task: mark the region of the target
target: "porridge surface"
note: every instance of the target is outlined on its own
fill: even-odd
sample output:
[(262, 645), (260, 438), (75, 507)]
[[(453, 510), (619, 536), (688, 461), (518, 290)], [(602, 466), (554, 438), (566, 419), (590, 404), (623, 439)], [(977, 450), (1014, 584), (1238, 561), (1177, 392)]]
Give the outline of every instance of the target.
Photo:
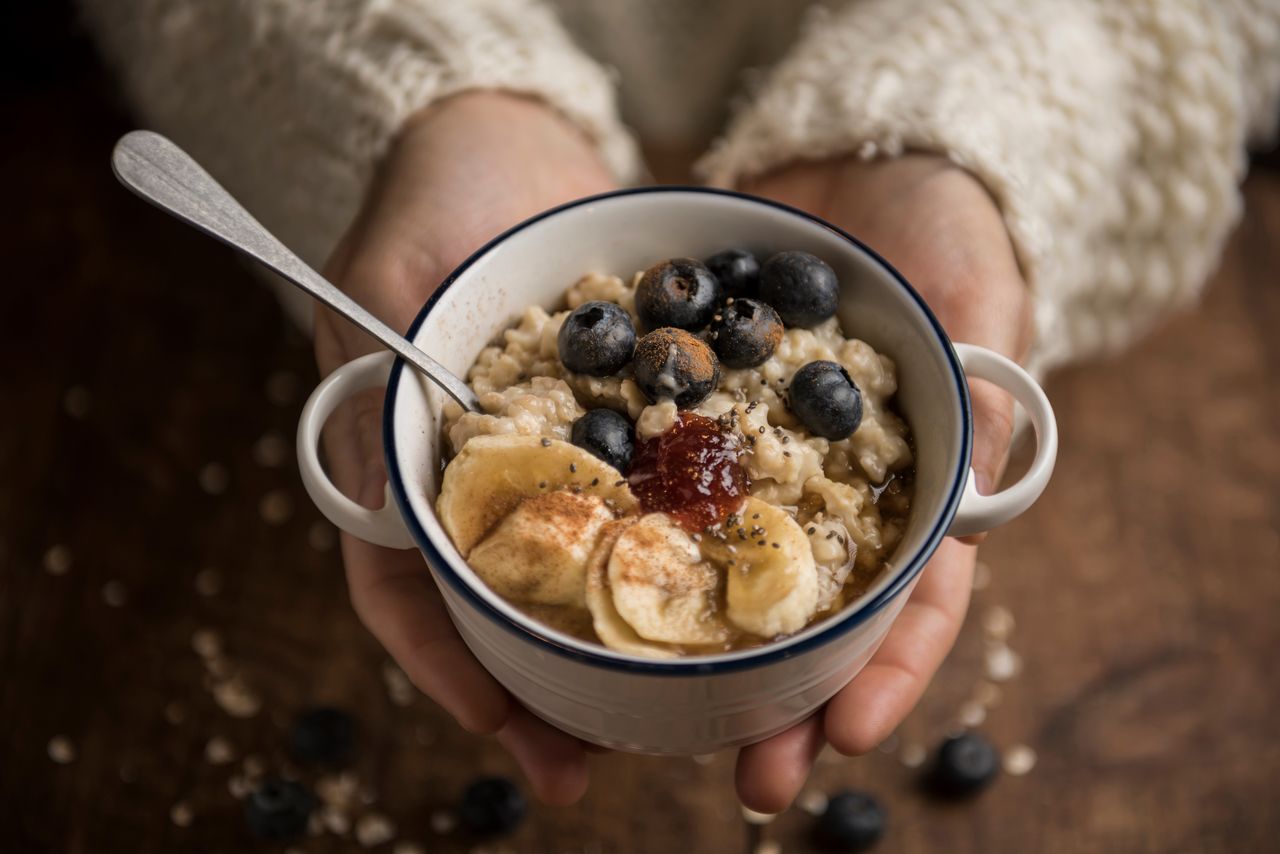
[[(903, 533), (910, 498), (912, 453), (907, 423), (889, 407), (898, 386), (894, 362), (860, 340), (845, 338), (834, 316), (810, 329), (787, 328), (771, 357), (754, 368), (732, 369), (722, 366), (718, 388), (689, 411), (715, 419), (732, 418), (744, 440), (740, 461), (749, 476), (751, 496), (786, 510), (804, 529), (817, 571), (819, 596), (815, 619), (855, 599), (871, 585)], [(491, 435), (534, 436), (569, 441), (573, 423), (590, 409), (609, 407), (634, 422), (637, 442), (664, 434), (677, 421), (677, 407), (669, 400), (651, 404), (626, 368), (616, 376), (596, 377), (569, 373), (558, 358), (557, 337), (569, 312), (587, 302), (601, 300), (619, 304), (641, 328), (635, 306), (638, 272), (629, 285), (618, 276), (590, 273), (571, 286), (565, 294), (566, 309), (550, 313), (539, 306), (529, 306), (496, 344), (483, 349), (468, 375), (484, 413), (465, 413), (450, 400), (445, 406), (445, 432), (456, 455), (473, 437)], [(835, 442), (809, 433), (787, 406), (785, 393), (795, 371), (814, 360), (830, 360), (842, 366), (862, 393), (861, 424), (850, 437)], [(581, 613), (557, 613), (557, 607), (539, 604), (525, 609), (538, 619), (585, 638)]]

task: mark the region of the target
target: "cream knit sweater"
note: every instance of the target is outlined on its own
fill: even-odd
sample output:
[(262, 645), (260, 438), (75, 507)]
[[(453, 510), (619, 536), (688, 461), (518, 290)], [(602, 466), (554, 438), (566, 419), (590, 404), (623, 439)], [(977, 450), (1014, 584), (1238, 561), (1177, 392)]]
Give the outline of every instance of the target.
[(265, 223), (312, 263), (321, 263), (353, 215), (377, 161), (406, 117), (436, 99), (470, 88), (501, 88), (539, 96), (587, 131), (620, 179), (633, 182), (643, 174), (632, 135), (619, 117), (613, 85), (618, 81), (623, 116), (644, 138), (687, 144), (706, 140), (726, 117), (729, 98), (742, 90), (736, 113), (698, 167), (709, 181), (725, 185), (794, 159), (849, 153), (870, 158), (912, 149), (942, 152), (978, 176), (999, 202), (1036, 302), (1037, 342), (1030, 362), (1037, 369), (1121, 346), (1167, 311), (1192, 299), (1205, 281), (1239, 212), (1246, 143), (1273, 134), (1280, 91), (1280, 0), (856, 0), (823, 8), (768, 0), (610, 2), (502, 0), (82, 0), (86, 18), (144, 121), (185, 145)]

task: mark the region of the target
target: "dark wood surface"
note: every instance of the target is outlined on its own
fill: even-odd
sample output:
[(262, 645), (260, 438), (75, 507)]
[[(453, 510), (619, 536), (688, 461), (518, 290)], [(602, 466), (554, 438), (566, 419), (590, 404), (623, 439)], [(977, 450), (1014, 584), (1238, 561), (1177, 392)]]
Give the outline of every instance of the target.
[[(354, 773), (365, 796), (339, 815), (383, 814), (396, 824), (396, 840), (440, 852), (473, 851), (476, 841), (431, 827), (477, 773), (515, 771), (494, 742), (463, 733), (427, 701), (388, 690), (385, 656), (351, 613), (331, 532), (307, 501), (292, 463), (292, 433), (304, 394), (317, 379), (306, 341), (290, 330), (269, 295), (229, 253), (135, 201), (112, 181), (106, 154), (128, 122), (81, 44), (69, 46), (65, 62), (6, 68), (4, 278), (0, 308), (0, 851), (283, 851), (251, 841), (229, 785), (249, 762), (282, 771), (284, 728), (294, 711), (321, 701), (350, 709), (360, 722)], [(1280, 834), (1277, 651), (1280, 640), (1280, 337), (1280, 174), (1259, 172), (1247, 184), (1247, 212), (1200, 309), (1175, 318), (1128, 355), (1062, 372), (1048, 386), (1063, 426), (1058, 475), (1040, 505), (983, 547), (991, 584), (978, 592), (960, 644), (890, 750), (855, 760), (823, 757), (810, 788), (856, 787), (876, 794), (890, 813), (884, 852), (1272, 851)], [(577, 808), (535, 808), (519, 832), (489, 847), (519, 852), (746, 851), (761, 838), (804, 852), (811, 817), (793, 808), (760, 832), (744, 824), (733, 796), (731, 756), (671, 760), (608, 754), (592, 758), (593, 788)], [(915, 744), (935, 744), (983, 676), (984, 615), (998, 605), (1017, 617), (1010, 643), (1024, 662), (980, 727), (998, 746), (1031, 745), (1040, 761), (1027, 776), (1005, 776), (973, 803), (946, 807), (923, 798), (901, 756)], [(253, 717), (232, 717), (212, 692), (237, 674), (262, 706)], [(299, 842), (301, 851), (363, 850), (353, 834), (322, 833)], [(207, 664), (192, 646), (197, 631), (216, 632), (224, 651)], [(218, 737), (234, 751), (232, 764), (210, 763), (206, 745)], [(50, 760), (50, 741), (62, 735), (75, 751), (67, 765)], [(190, 808), (187, 827), (174, 821), (175, 804)]]

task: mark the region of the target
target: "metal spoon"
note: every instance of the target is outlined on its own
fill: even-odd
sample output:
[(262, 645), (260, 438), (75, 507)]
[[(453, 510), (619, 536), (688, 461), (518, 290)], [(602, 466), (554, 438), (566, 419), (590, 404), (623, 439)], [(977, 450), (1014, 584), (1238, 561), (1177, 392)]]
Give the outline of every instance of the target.
[(467, 410), (479, 411), (478, 399), (465, 382), (382, 322), (303, 262), (268, 231), (184, 151), (162, 135), (138, 129), (121, 137), (112, 154), (113, 171), (122, 184), (150, 203), (263, 264), (354, 323), (430, 379)]

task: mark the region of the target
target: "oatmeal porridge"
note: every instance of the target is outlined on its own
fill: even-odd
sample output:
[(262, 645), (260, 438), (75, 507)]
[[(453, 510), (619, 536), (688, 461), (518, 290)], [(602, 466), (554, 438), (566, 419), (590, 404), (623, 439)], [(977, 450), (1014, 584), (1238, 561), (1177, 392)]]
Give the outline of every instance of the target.
[(904, 531), (912, 492), (912, 451), (908, 426), (892, 407), (897, 385), (894, 363), (862, 341), (844, 336), (835, 315), (838, 286), (831, 268), (807, 252), (779, 252), (761, 264), (747, 251), (729, 250), (704, 261), (670, 258), (625, 280), (614, 275), (590, 272), (567, 289), (561, 311), (529, 306), (498, 342), (482, 351), (468, 375), (483, 412), (464, 412), (450, 401), (445, 408), (445, 433), (452, 458), (445, 470), (437, 511), (454, 543), (485, 584), (538, 621), (618, 651), (659, 658), (744, 648), (784, 637), (836, 612), (863, 594), (881, 573)]

